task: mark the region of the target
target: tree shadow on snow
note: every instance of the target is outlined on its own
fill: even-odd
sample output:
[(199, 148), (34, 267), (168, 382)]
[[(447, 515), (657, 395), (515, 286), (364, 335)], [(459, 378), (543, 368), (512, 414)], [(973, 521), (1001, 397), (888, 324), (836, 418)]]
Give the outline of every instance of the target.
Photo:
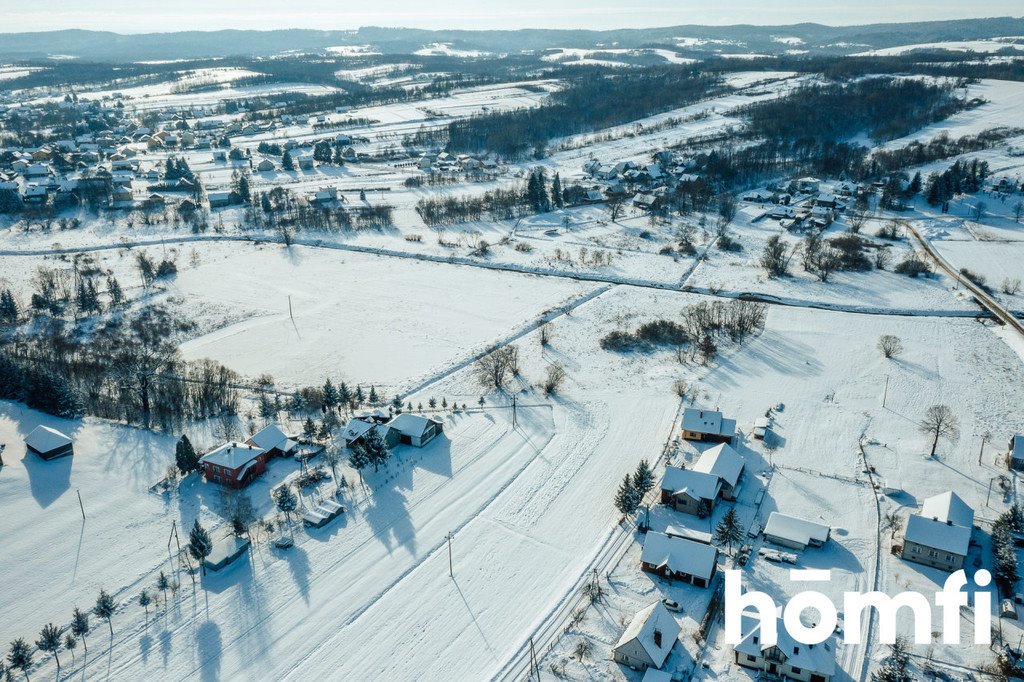
[(221, 670), (222, 644), (219, 626), (208, 620), (200, 624), (196, 634), (198, 655), (201, 662), (200, 679), (204, 682), (213, 682), (220, 679)]

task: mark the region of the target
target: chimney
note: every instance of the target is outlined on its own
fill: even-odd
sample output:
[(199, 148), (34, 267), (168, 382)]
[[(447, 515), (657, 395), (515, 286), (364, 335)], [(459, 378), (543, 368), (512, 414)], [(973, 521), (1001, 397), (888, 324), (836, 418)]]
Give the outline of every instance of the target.
[(662, 645), (662, 633), (660, 630), (656, 629), (653, 634), (655, 647), (656, 646), (660, 648)]

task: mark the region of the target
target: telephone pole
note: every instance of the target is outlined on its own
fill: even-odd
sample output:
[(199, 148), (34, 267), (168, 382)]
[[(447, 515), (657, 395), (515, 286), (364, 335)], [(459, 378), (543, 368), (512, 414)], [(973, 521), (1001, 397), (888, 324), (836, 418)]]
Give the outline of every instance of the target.
[(512, 424), (513, 428), (517, 428), (517, 398), (514, 394), (512, 397), (512, 409), (513, 413), (512, 418)]
[(883, 396), (883, 403), (882, 407), (885, 408), (886, 404), (888, 387), (889, 383), (889, 375), (886, 375), (885, 386)]
[(452, 534), (450, 531), (446, 536), (448, 548), (449, 563), (449, 567), (450, 577), (454, 578), (453, 570), (452, 551), (451, 542), (452, 538)]
[(86, 516), (84, 511), (84, 507), (79, 489), (76, 489), (76, 491), (80, 505), (80, 508), (83, 520), (84, 521), (86, 520)]
[(539, 668), (537, 662), (533, 637), (530, 637), (530, 654), (531, 678), (536, 680), (539, 682)]

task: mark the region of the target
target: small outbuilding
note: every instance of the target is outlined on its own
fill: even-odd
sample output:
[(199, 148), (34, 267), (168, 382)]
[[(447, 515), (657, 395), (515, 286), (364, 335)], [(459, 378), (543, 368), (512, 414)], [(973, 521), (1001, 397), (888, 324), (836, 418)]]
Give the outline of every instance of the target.
[(73, 441), (69, 436), (55, 429), (40, 424), (24, 439), (28, 451), (34, 453), (45, 460), (50, 460), (65, 456), (73, 455)]
[(828, 541), (830, 534), (830, 527), (825, 525), (777, 512), (772, 512), (764, 529), (765, 539), (774, 544), (789, 548), (802, 550), (808, 547), (821, 547)]
[(205, 568), (211, 571), (217, 571), (222, 569), (229, 565), (244, 553), (248, 548), (250, 544), (248, 539), (232, 535), (215, 542), (211, 552), (204, 560)]
[(1020, 471), (1024, 471), (1024, 434), (1016, 434), (1009, 440), (1008, 455), (1008, 467), (1013, 470)]
[(436, 418), (406, 413), (402, 413), (393, 418), (388, 425), (399, 433), (400, 443), (412, 445), (416, 447), (423, 447), (443, 431), (443, 422)]

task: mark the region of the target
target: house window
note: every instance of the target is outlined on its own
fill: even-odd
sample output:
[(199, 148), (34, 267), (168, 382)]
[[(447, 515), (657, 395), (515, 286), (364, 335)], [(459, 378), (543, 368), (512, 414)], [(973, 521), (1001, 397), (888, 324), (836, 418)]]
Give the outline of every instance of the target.
[(939, 556), (938, 552), (934, 550), (930, 550), (929, 553), (929, 557), (933, 558), (937, 558)]
[(792, 674), (797, 675), (801, 674), (801, 669), (797, 667), (792, 667), (791, 670)]
[(953, 560), (953, 556), (949, 554), (946, 555), (946, 560), (947, 562), (951, 562)]
[(756, 657), (748, 654), (746, 657), (748, 662), (756, 662)]
[(912, 547), (912, 553), (919, 554), (920, 552), (920, 548), (916, 545)]
[(759, 643), (759, 639), (757, 635), (753, 636), (752, 640), (754, 644), (758, 644)]

